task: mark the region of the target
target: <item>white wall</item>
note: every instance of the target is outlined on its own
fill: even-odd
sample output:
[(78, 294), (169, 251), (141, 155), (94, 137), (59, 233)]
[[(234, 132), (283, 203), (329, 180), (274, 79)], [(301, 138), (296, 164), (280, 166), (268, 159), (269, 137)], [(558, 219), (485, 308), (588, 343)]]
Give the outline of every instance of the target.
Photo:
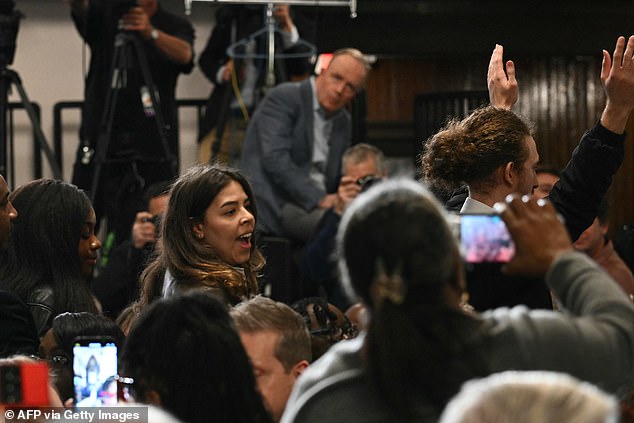
[[(18, 0), (16, 7), (27, 17), (22, 20), (18, 36), (16, 56), (11, 68), (18, 72), (30, 100), (39, 103), (42, 109), (42, 129), (52, 149), (53, 143), (53, 105), (60, 101), (83, 100), (84, 74), (84, 63), (88, 63), (89, 51), (83, 44), (69, 16), (68, 7), (63, 0)], [(15, 180), (10, 184), (16, 186), (33, 178), (33, 156), (31, 126), (24, 112), (16, 112), (15, 153)], [(194, 109), (185, 109), (180, 115), (181, 141), (181, 170), (194, 163), (196, 156), (196, 126)], [(195, 50), (197, 56), (204, 47), (212, 29), (214, 6), (195, 1), (190, 18), (196, 30)], [(67, 112), (64, 116), (65, 128), (63, 150), (63, 178), (69, 181), (78, 139), (79, 113)], [(190, 75), (181, 76), (178, 83), (177, 98), (207, 98), (212, 87), (197, 67)], [(169, 10), (182, 14), (184, 7), (175, 1), (162, 1)], [(9, 101), (20, 101), (14, 89)], [(52, 176), (45, 160), (44, 176)]]

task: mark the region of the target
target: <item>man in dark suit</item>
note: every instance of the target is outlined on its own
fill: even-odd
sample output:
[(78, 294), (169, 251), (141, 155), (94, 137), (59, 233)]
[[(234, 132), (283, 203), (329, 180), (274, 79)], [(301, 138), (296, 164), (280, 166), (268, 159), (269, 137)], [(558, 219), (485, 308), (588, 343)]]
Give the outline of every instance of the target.
[[(274, 67), (274, 81), (270, 81), (267, 69), (268, 33), (264, 30), (267, 23), (263, 7), (259, 5), (239, 5), (234, 4), (220, 6), (216, 12), (216, 22), (206, 46), (200, 55), (198, 63), (201, 70), (214, 87), (205, 107), (205, 112), (201, 121), (198, 159), (200, 163), (207, 163), (213, 160), (223, 161), (233, 165), (239, 160), (241, 146), (249, 117), (267, 90), (277, 84), (289, 81), (298, 81), (309, 77), (312, 72), (310, 43), (314, 43), (316, 38), (315, 27), (316, 17), (300, 8), (291, 10), (289, 5), (279, 4), (272, 9), (272, 16), (275, 22), (274, 45), (275, 56)], [(231, 57), (228, 49), (234, 49)]]
[(305, 242), (311, 237), (324, 212), (334, 206), (337, 190), (341, 175), (341, 158), (351, 139), (351, 117), (344, 108), (363, 87), (369, 71), (369, 66), (362, 53), (354, 49), (343, 49), (335, 52), (329, 66), (316, 77), (296, 83), (285, 83), (273, 88), (258, 107), (248, 126), (242, 151), (240, 167), (250, 179), (256, 196), (259, 214), (258, 225), (262, 232)]

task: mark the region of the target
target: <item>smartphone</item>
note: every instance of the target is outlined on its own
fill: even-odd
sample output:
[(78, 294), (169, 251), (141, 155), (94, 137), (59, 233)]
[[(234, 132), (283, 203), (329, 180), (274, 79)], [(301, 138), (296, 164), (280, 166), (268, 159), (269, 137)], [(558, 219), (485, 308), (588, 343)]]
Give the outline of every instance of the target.
[(22, 407), (49, 406), (48, 378), (48, 366), (43, 362), (23, 362), (25, 363), (6, 364), (0, 365), (0, 405), (8, 405)]
[(505, 224), (499, 215), (495, 214), (465, 214), (460, 215), (459, 236), (461, 253), (464, 261), (468, 263), (504, 263), (510, 261), (515, 252), (515, 247)]
[(74, 403), (75, 407), (89, 407), (117, 405), (117, 397), (118, 349), (113, 339), (109, 338), (76, 338), (73, 344), (73, 357)]

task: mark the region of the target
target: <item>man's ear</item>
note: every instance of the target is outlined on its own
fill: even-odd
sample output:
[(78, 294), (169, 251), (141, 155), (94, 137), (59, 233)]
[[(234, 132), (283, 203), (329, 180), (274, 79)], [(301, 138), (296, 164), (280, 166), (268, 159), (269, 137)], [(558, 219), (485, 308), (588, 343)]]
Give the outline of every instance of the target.
[(514, 162), (510, 161), (512, 162), (507, 162), (503, 169), (503, 179), (506, 184), (513, 185), (514, 180), (516, 179), (515, 176), (516, 170)]
[(301, 361), (295, 364), (291, 370), (291, 374), (296, 378), (303, 373), (304, 370), (309, 366), (309, 362), (306, 360), (301, 360)]

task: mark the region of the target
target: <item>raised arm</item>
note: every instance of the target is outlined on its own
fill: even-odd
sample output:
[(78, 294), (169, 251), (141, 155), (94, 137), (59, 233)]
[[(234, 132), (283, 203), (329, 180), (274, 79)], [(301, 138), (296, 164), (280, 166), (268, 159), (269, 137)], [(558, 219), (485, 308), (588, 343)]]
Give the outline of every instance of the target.
[(624, 156), (625, 125), (634, 106), (634, 65), (631, 60), (634, 53), (634, 36), (630, 38), (626, 46), (625, 37), (618, 37), (612, 58), (607, 52), (603, 50), (603, 62), (601, 68), (601, 78), (606, 95), (606, 103), (599, 124), (585, 133), (572, 155), (571, 159), (562, 172), (560, 180), (554, 187), (549, 196), (558, 211), (564, 218), (572, 239), (575, 240), (592, 222), (597, 214), (599, 204), (611, 185), (613, 177), (622, 163)]
[(510, 59), (506, 63), (506, 70), (503, 61), (503, 46), (496, 44), (490, 59), (487, 75), (487, 83), (491, 105), (497, 108), (510, 110), (518, 99), (518, 84), (515, 75), (515, 65)]
[(612, 58), (606, 50), (603, 50), (603, 59), (601, 71), (601, 80), (603, 84), (607, 99), (600, 121), (601, 125), (614, 133), (621, 134), (625, 131), (625, 127), (630, 114), (634, 108), (634, 36), (630, 36), (626, 46), (626, 38), (621, 36), (617, 40), (616, 46)]

